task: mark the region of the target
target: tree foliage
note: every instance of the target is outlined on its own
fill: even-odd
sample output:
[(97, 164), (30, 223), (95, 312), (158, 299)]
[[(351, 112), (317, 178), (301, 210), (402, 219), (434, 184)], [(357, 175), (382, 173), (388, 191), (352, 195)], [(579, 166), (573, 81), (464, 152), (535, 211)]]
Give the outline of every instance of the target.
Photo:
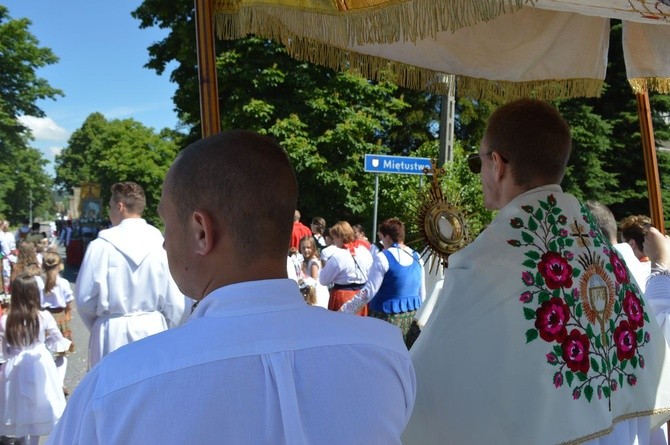
[(67, 191), (86, 182), (100, 183), (101, 187), (103, 202), (108, 202), (110, 195), (109, 189), (112, 184), (122, 181), (133, 181), (143, 186), (147, 197), (147, 205), (144, 216), (147, 220), (158, 224), (157, 207), (160, 196), (163, 178), (178, 151), (178, 139), (172, 131), (164, 130), (158, 135), (151, 129), (132, 119), (116, 120), (107, 120), (101, 113), (92, 113), (69, 139), (68, 144), (56, 158), (56, 184)]
[(11, 19), (6, 6), (0, 5), (0, 155), (4, 161), (0, 165), (0, 214), (14, 222), (28, 217), (31, 209), (30, 195), (32, 192), (32, 208), (40, 213), (47, 209), (50, 204), (50, 193), (51, 181), (44, 169), (46, 162), (39, 151), (29, 147), (31, 138), (29, 130), (17, 119), (20, 115), (43, 116), (43, 111), (36, 105), (39, 99), (53, 99), (62, 94), (60, 90), (51, 87), (47, 81), (37, 75), (37, 69), (55, 63), (59, 60), (50, 49), (39, 46), (39, 42), (29, 31), (30, 21), (26, 19)]
[[(217, 66), (222, 129), (245, 128), (273, 136), (287, 149), (299, 180), (299, 207), (304, 217), (323, 216), (329, 223), (342, 219), (365, 224), (373, 218), (374, 176), (363, 172), (363, 160), (366, 153), (409, 155), (414, 153), (426, 142), (435, 138), (430, 126), (436, 119), (435, 96), (404, 90), (389, 82), (372, 82), (350, 73), (338, 73), (329, 69), (290, 58), (284, 47), (266, 39), (252, 37), (234, 41), (217, 41)], [(178, 62), (170, 77), (179, 85), (174, 99), (179, 118), (192, 127), (187, 140), (194, 140), (200, 137), (195, 33), (192, 2), (181, 0), (170, 5), (154, 0), (146, 0), (134, 13), (144, 26), (170, 27), (171, 31), (167, 37), (149, 48), (150, 60), (147, 66), (161, 73), (172, 62)], [(407, 207), (391, 197), (383, 197), (383, 217), (397, 215)], [(401, 195), (404, 190), (393, 189)]]

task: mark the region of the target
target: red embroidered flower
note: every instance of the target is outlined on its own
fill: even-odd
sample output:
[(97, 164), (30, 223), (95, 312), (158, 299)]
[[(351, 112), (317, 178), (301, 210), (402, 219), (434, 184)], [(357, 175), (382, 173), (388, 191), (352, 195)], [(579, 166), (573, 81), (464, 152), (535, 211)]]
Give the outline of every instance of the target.
[(544, 278), (547, 286), (551, 289), (556, 289), (562, 287), (572, 287), (572, 266), (569, 265), (566, 259), (562, 257), (559, 253), (550, 251), (543, 254), (539, 263), (538, 264), (538, 269), (540, 273)]
[(635, 355), (637, 347), (637, 342), (634, 328), (630, 324), (628, 320), (622, 320), (619, 325), (615, 328), (613, 337), (617, 350), (617, 358), (621, 361), (630, 359)]
[(610, 254), (610, 262), (612, 266), (617, 282), (622, 283), (628, 283), (629, 281), (627, 270), (625, 265), (613, 250)]
[(547, 342), (556, 341), (560, 343), (566, 337), (567, 333), (566, 325), (570, 318), (570, 313), (568, 307), (563, 300), (557, 297), (554, 297), (549, 300), (544, 302), (541, 307), (536, 310), (536, 317), (535, 326), (538, 331), (541, 338)]
[(522, 293), (519, 298), (519, 301), (523, 303), (527, 303), (531, 301), (533, 296), (531, 292), (527, 291), (526, 291)]
[(635, 386), (637, 382), (637, 379), (635, 375), (631, 374), (627, 376), (627, 381), (630, 386)]
[(534, 278), (532, 274), (526, 271), (525, 270), (522, 274), (522, 279), (525, 284), (530, 286), (534, 284)]
[(557, 388), (561, 387), (563, 384), (563, 376), (561, 372), (556, 372), (553, 379), (554, 386)]
[(556, 355), (552, 352), (553, 353), (547, 353), (546, 355), (547, 361), (548, 363), (553, 365), (558, 363), (558, 359)]
[(578, 372), (587, 373), (590, 367), (589, 354), (590, 345), (588, 336), (582, 333), (574, 328), (561, 344), (563, 352), (562, 357), (571, 371)]
[(512, 246), (514, 247), (518, 247), (521, 246), (521, 242), (517, 240), (508, 240), (507, 243)]
[(560, 215), (558, 218), (558, 223), (562, 225), (565, 225), (567, 222), (567, 217), (564, 215)]
[(557, 202), (553, 194), (551, 194), (550, 196), (549, 194), (547, 201), (550, 206), (555, 206)]
[(521, 218), (516, 217), (511, 219), (510, 224), (512, 228), (522, 228), (523, 226), (523, 222), (521, 219)]
[(623, 308), (627, 316), (632, 328), (636, 329), (642, 327), (644, 324), (644, 313), (642, 308), (641, 303), (637, 296), (629, 290), (627, 290), (625, 296), (623, 303)]

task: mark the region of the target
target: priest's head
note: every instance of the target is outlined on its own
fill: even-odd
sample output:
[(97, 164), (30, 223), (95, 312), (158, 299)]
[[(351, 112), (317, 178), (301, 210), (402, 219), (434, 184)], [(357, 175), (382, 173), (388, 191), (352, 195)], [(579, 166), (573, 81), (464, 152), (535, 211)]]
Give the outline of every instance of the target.
[(490, 209), (500, 209), (521, 193), (540, 186), (550, 184), (560, 184), (564, 175), (572, 146), (569, 126), (555, 107), (543, 101), (531, 99), (521, 99), (501, 106), (490, 117), (479, 152), (485, 206)]

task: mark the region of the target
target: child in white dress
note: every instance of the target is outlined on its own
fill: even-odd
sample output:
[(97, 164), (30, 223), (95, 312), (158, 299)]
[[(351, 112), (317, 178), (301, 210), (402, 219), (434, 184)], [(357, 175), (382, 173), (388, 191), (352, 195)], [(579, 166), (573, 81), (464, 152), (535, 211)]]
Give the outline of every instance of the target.
[(47, 347), (56, 352), (63, 352), (69, 349), (71, 342), (63, 337), (52, 315), (47, 311), (40, 310), (40, 292), (35, 277), (21, 273), (12, 283), (12, 292), (9, 312), (0, 318), (0, 336), (6, 361), (0, 374), (0, 435), (26, 438), (28, 445), (38, 445), (40, 436), (49, 434), (62, 414), (66, 403), (61, 384), (52, 356)]
[[(73, 339), (70, 324), (72, 316), (71, 302), (75, 299), (69, 282), (64, 278), (60, 274), (64, 267), (61, 257), (57, 252), (47, 250), (44, 254), (42, 266), (44, 275), (43, 291), (41, 305), (42, 309), (50, 312), (56, 321), (59, 329), (64, 337), (72, 342)], [(70, 350), (57, 354), (54, 358), (65, 394), (68, 395), (68, 392), (64, 385), (64, 381), (67, 367), (67, 359), (66, 354), (74, 350), (74, 344), (71, 344)], [(41, 284), (38, 278), (38, 287)]]

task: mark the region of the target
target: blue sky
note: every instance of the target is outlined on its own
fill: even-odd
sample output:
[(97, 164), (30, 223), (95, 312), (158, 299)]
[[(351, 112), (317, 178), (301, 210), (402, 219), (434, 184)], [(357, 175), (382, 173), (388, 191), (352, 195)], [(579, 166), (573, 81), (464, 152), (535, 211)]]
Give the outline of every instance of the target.
[[(35, 139), (31, 145), (41, 150), (49, 161), (53, 161), (55, 154), (66, 145), (70, 134), (80, 127), (87, 116), (94, 112), (100, 112), (109, 119), (132, 118), (157, 131), (165, 127), (174, 128), (178, 122), (172, 101), (176, 85), (169, 81), (170, 66), (161, 77), (153, 71), (143, 67), (149, 60), (147, 47), (166, 36), (169, 30), (139, 28), (139, 22), (129, 14), (143, 2), (139, 0), (88, 1), (84, 0), (6, 0), (1, 3), (7, 7), (12, 18), (27, 18), (31, 20), (30, 32), (39, 40), (40, 46), (50, 48), (60, 59), (59, 63), (41, 69), (38, 73), (54, 87), (62, 90), (66, 96), (55, 99), (37, 103), (46, 114), (44, 119), (23, 118), (24, 123), (32, 129)], [(53, 164), (49, 164), (48, 171), (53, 175)]]

